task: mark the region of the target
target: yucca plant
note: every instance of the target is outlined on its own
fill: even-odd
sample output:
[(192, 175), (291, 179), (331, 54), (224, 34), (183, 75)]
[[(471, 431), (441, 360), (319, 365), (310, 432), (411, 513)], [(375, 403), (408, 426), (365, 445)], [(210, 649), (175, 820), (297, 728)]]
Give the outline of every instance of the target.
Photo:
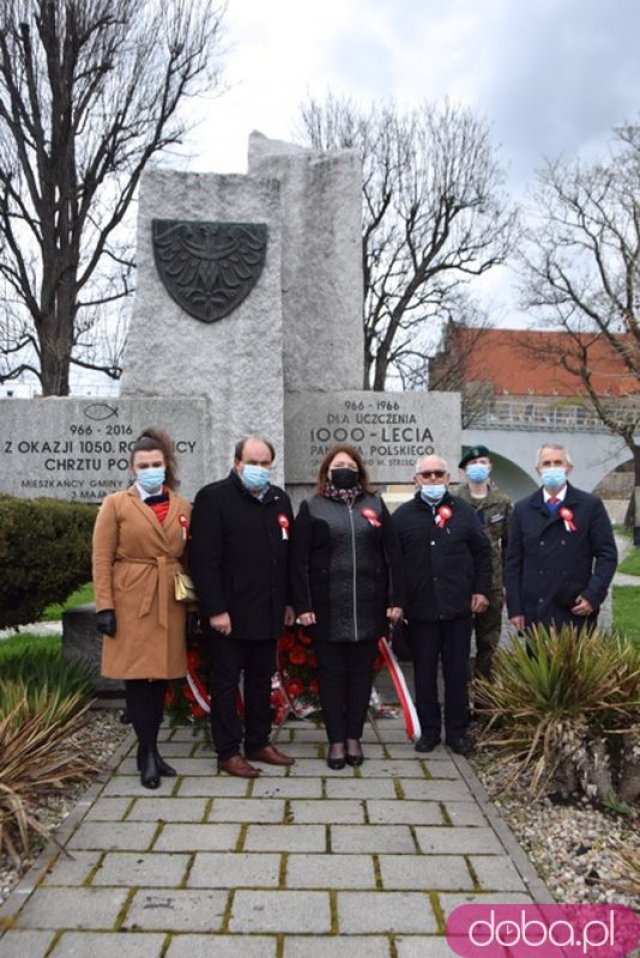
[[(475, 703), (479, 716), (486, 722), (478, 744), (504, 749), (504, 761), (516, 763), (515, 777), (528, 773), (533, 794), (548, 789), (567, 795), (579, 791), (602, 800), (617, 790), (625, 780), (625, 757), (632, 761), (640, 725), (640, 650), (623, 636), (595, 631), (577, 634), (569, 627), (553, 630), (537, 627), (531, 630), (526, 646), (517, 639), (496, 655), (494, 681), (476, 680)], [(633, 788), (623, 789), (621, 796), (627, 801), (635, 799), (640, 790), (633, 795)]]
[(0, 830), (0, 852), (6, 852), (17, 865), (20, 861), (20, 852), (29, 853), (31, 835), (47, 836), (49, 829), (38, 820), (37, 808), (49, 794), (61, 789), (70, 779), (83, 780), (91, 776), (98, 768), (73, 741), (73, 735), (84, 726), (86, 710), (92, 705), (80, 691), (46, 703), (43, 709), (34, 713), (25, 693), (19, 698), (17, 684), (10, 692), (14, 704), (0, 721)]
[(50, 648), (34, 645), (2, 658), (1, 669), (3, 682), (0, 697), (0, 719), (15, 707), (17, 701), (24, 695), (30, 708), (30, 714), (37, 714), (48, 703), (48, 707), (55, 709), (55, 702), (78, 693), (84, 700), (92, 694), (93, 680), (91, 671), (83, 663), (69, 662), (62, 658), (59, 648)]

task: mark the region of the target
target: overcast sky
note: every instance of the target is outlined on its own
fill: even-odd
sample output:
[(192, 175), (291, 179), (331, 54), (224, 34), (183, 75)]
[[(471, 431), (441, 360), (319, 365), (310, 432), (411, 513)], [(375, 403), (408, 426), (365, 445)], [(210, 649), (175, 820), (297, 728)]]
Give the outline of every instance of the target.
[[(640, 3), (636, 0), (322, 0), (229, 0), (225, 21), (227, 51), (224, 74), (228, 92), (202, 106), (205, 120), (189, 139), (189, 170), (245, 173), (248, 136), (254, 128), (272, 138), (293, 139), (299, 103), (310, 94), (319, 99), (329, 90), (364, 103), (391, 97), (404, 106), (445, 97), (473, 108), (489, 120), (513, 197), (522, 198), (543, 156), (588, 157), (604, 152), (612, 128), (624, 120), (640, 117)], [(520, 324), (504, 273), (484, 278), (478, 293), (493, 306), (495, 322)]]
[(298, 0), (229, 0), (226, 22), (227, 46), (225, 80), (231, 89), (207, 107), (207, 118), (191, 143), (201, 154), (190, 163), (190, 169), (243, 172), (246, 168), (246, 143), (252, 128), (276, 138), (292, 137), (298, 104), (310, 93), (319, 98), (329, 89), (366, 103), (391, 96), (404, 105), (445, 97), (471, 106), (490, 121), (515, 191), (529, 181), (542, 154), (577, 154), (603, 145), (612, 126), (640, 114), (640, 4), (635, 0), (325, 0), (315, 3)]

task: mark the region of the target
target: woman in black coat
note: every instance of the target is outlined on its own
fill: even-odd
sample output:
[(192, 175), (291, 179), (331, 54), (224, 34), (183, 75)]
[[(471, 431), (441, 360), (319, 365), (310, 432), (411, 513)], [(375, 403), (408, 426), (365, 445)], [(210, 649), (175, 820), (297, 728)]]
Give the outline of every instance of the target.
[(402, 616), (402, 563), (398, 539), (384, 502), (371, 486), (365, 464), (357, 450), (349, 445), (336, 445), (327, 453), (320, 467), (315, 494), (302, 503), (295, 523), (292, 544), (292, 574), (293, 596), (298, 621), (308, 630), (317, 656), (321, 706), (330, 747), (327, 762), (331, 769), (363, 763), (360, 741), (371, 692), (373, 662), (376, 656), (378, 639), (388, 632), (388, 620), (395, 624)]

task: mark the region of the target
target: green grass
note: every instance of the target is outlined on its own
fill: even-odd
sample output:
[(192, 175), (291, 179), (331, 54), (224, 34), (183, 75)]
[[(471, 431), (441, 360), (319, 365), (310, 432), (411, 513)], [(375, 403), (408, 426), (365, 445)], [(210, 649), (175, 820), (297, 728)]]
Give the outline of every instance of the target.
[(71, 594), (65, 602), (61, 604), (53, 604), (47, 607), (43, 613), (42, 618), (43, 621), (57, 621), (61, 619), (63, 610), (71, 607), (88, 604), (94, 602), (93, 587), (90, 581)]
[(615, 628), (633, 638), (636, 643), (640, 644), (640, 588), (633, 586), (614, 586), (613, 591), (613, 623)]
[(7, 657), (11, 657), (19, 654), (28, 649), (33, 652), (42, 652), (46, 654), (61, 650), (61, 636), (38, 635), (31, 633), (23, 633), (21, 632), (0, 641), (0, 665)]
[(640, 576), (640, 548), (635, 547), (618, 566), (618, 571), (624, 573), (632, 575)]

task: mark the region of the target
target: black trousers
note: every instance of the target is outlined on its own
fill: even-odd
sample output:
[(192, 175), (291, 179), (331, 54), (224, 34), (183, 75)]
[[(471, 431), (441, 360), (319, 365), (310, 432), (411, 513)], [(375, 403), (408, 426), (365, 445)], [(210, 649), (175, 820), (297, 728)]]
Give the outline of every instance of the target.
[(416, 706), (423, 733), (441, 733), (441, 711), (437, 689), (438, 664), (441, 659), (444, 679), (444, 712), (446, 737), (448, 741), (457, 739), (466, 732), (469, 721), (468, 689), (467, 687), (472, 621), (470, 617), (439, 622), (411, 622), (409, 640), (413, 654), (416, 697)]
[(372, 680), (372, 667), (377, 651), (377, 640), (357, 642), (315, 641), (314, 646), (318, 663), (319, 695), (327, 736), (330, 743), (341, 743), (348, 739), (361, 739), (371, 692)]
[(164, 711), (164, 702), (167, 685), (167, 680), (155, 680), (137, 679), (135, 680), (125, 680), (125, 695), (127, 710), (133, 727), (140, 745), (149, 750), (154, 750), (157, 746), (157, 738)]
[[(258, 750), (269, 744), (271, 728), (271, 680), (276, 668), (276, 640), (255, 641), (241, 640), (219, 635), (212, 640), (211, 695), (211, 721), (212, 737), (219, 759), (223, 760), (240, 753), (243, 739), (246, 754)], [(244, 732), (243, 722), (237, 711), (237, 696), (240, 677), (244, 672)]]

